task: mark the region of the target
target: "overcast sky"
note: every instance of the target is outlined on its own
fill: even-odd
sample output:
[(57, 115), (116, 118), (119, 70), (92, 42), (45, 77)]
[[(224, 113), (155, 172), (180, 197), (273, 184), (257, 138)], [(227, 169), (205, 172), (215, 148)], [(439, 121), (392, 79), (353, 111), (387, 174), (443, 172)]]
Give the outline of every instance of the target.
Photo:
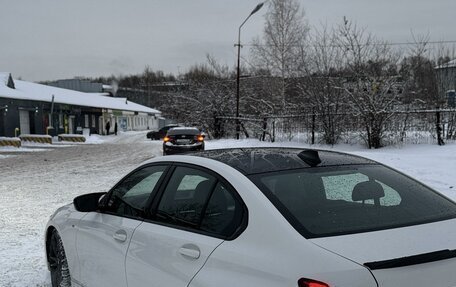
[[(208, 52), (221, 62), (233, 66), (236, 58), (235, 44), (237, 37), (237, 28), (260, 0), (69, 0), (0, 0), (0, 72), (11, 72), (14, 76), (33, 81), (69, 78), (76, 76), (101, 76), (140, 73), (147, 64), (153, 69), (176, 73), (186, 71), (190, 65), (204, 62)], [(456, 40), (456, 0), (300, 0), (310, 25), (317, 26), (321, 23), (336, 24), (345, 16), (382, 38), (394, 42), (411, 41), (411, 30), (418, 34), (430, 32), (432, 40)], [(247, 22), (242, 31), (242, 41), (247, 42), (262, 33), (266, 6)], [(249, 49), (243, 48), (244, 55)]]

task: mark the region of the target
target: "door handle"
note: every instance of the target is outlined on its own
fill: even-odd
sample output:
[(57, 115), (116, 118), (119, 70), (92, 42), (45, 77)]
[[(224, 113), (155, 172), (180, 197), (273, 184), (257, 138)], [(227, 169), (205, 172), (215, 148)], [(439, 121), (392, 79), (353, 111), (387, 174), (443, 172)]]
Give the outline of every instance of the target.
[(115, 232), (113, 236), (114, 239), (120, 242), (125, 242), (127, 239), (127, 235), (126, 231), (122, 230), (119, 230)]
[(195, 245), (191, 244), (186, 244), (179, 249), (179, 253), (185, 257), (187, 258), (194, 259), (198, 259), (200, 256), (200, 252), (199, 248)]

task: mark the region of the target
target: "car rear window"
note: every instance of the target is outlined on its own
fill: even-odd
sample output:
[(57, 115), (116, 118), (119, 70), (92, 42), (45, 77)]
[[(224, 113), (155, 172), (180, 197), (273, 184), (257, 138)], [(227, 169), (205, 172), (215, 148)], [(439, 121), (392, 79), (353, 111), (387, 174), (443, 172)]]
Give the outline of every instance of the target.
[(357, 166), (331, 167), (319, 167), (251, 175), (250, 178), (271, 201), (291, 224), (302, 234), (308, 238), (322, 237), (357, 233), (401, 227), (414, 225), (456, 218), (456, 204), (422, 184), (402, 174), (381, 165), (359, 165)]
[(194, 128), (190, 128), (186, 129), (184, 128), (173, 128), (168, 131), (168, 135), (197, 135), (200, 133), (198, 129)]

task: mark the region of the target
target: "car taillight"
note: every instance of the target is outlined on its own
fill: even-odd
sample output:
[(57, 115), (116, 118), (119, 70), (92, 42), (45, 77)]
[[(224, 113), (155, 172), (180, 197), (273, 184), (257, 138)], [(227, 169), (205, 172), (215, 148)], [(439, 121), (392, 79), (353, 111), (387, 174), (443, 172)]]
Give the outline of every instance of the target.
[(163, 138), (164, 143), (165, 142), (166, 142), (170, 141), (170, 137), (166, 136)]
[(301, 287), (330, 287), (328, 284), (321, 282), (310, 279), (302, 278), (298, 280), (298, 286)]
[(203, 142), (204, 140), (204, 136), (200, 135), (198, 137), (197, 135), (197, 139), (199, 142)]

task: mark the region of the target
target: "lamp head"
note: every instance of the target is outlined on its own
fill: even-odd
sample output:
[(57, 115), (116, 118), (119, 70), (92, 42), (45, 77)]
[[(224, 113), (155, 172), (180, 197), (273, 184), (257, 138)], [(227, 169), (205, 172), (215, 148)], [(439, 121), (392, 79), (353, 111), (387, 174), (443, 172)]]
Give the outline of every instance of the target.
[(250, 15), (252, 15), (259, 11), (263, 6), (264, 4), (264, 2), (260, 3), (254, 8), (254, 9), (251, 13)]

